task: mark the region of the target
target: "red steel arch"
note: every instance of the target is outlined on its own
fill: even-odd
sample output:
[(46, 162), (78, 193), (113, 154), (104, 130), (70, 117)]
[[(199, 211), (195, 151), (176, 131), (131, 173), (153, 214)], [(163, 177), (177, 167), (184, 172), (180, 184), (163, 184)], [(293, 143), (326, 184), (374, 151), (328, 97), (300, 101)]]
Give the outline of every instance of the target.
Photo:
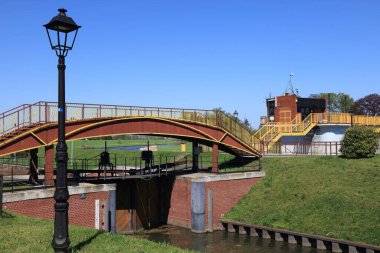
[[(217, 126), (208, 125), (203, 123), (188, 120), (146, 116), (138, 117), (115, 117), (95, 119), (88, 119), (71, 121), (67, 121), (66, 130), (66, 134), (67, 140), (72, 140), (105, 136), (135, 134), (169, 136), (189, 140), (196, 140), (200, 143), (219, 147), (223, 151), (240, 156), (244, 155), (248, 156), (261, 157), (260, 153), (234, 136), (226, 130)], [(45, 146), (50, 146), (57, 142), (57, 123), (45, 123), (18, 134), (7, 140), (0, 142), (0, 156)]]

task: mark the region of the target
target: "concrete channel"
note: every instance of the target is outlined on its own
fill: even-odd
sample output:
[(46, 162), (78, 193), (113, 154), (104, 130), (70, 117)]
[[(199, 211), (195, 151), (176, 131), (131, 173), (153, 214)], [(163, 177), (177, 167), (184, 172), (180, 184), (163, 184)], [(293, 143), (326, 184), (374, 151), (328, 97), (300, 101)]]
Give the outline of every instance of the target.
[(229, 232), (239, 234), (245, 236), (261, 237), (278, 241), (284, 241), (290, 244), (298, 244), (304, 247), (312, 247), (321, 250), (326, 250), (327, 252), (348, 253), (380, 253), (380, 247), (373, 245), (355, 242), (308, 234), (304, 233), (285, 230), (268, 227), (264, 226), (240, 223), (239, 222), (223, 220), (221, 223), (224, 229)]

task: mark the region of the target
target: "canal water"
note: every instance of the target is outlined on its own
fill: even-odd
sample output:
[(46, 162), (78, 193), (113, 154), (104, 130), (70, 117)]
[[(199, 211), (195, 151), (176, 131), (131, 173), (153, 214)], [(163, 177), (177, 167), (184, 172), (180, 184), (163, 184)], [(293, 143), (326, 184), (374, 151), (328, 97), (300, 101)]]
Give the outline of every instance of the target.
[(298, 245), (289, 244), (285, 242), (278, 242), (271, 240), (225, 232), (226, 231), (216, 231), (212, 233), (199, 234), (193, 233), (188, 229), (169, 225), (166, 225), (159, 228), (145, 231), (144, 234), (139, 235), (135, 235), (135, 237), (147, 239), (156, 242), (163, 242), (185, 249), (190, 249), (201, 252), (214, 253), (230, 252), (237, 253), (321, 253), (327, 251), (322, 251), (311, 248), (305, 248)]
[[(146, 149), (149, 147), (146, 145), (134, 145), (132, 146), (121, 146), (109, 147), (108, 150), (121, 150), (134, 151), (138, 151), (142, 149)], [(168, 143), (166, 144), (152, 144), (149, 146), (155, 146), (159, 147), (168, 146), (176, 146), (180, 144), (174, 143)], [(99, 149), (101, 149), (100, 147)]]

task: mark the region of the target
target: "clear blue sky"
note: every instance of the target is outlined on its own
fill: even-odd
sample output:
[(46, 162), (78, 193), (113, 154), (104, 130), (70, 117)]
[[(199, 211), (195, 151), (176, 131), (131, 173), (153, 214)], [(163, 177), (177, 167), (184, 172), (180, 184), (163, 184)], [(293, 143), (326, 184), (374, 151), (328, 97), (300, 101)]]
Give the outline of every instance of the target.
[(74, 50), (70, 52), (66, 60), (66, 102), (75, 102), (210, 109), (220, 107), (231, 113), (236, 109), (242, 118), (246, 117), (256, 128), (260, 116), (265, 114), (265, 99), (269, 94), (280, 95), (286, 88), (289, 71), (294, 73), (293, 84), (303, 96), (323, 92), (345, 92), (357, 99), (371, 93), (380, 92), (380, 0), (374, 0), (225, 0), (150, 0), (129, 1), (119, 0), (110, 1), (98, 0), (87, 1), (33, 0), (0, 0), (0, 22), (2, 26), (0, 38), (0, 113), (21, 104), (36, 102), (42, 100), (57, 101), (57, 58), (49, 46), (46, 32), (42, 26), (55, 16), (59, 7), (68, 8), (68, 13), (81, 27)]

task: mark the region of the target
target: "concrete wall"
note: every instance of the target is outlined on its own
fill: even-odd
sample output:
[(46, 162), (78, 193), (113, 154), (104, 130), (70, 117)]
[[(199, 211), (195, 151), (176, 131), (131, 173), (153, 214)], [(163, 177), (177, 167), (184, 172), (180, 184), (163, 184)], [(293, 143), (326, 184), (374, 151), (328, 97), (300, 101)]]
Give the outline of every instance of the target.
[(305, 136), (285, 136), (281, 138), (281, 144), (277, 146), (277, 144), (272, 147), (274, 153), (288, 154), (321, 155), (333, 155), (340, 154), (340, 143), (343, 139), (345, 132), (350, 125), (338, 125), (320, 124), (316, 127)]
[(315, 133), (312, 139), (313, 142), (339, 142), (343, 140), (344, 134), (346, 130), (351, 126), (347, 125), (323, 125), (321, 124), (317, 126)]
[[(315, 134), (314, 134), (312, 142), (339, 142), (339, 143), (343, 140), (345, 132), (350, 126), (348, 125), (318, 125), (316, 128)], [(340, 150), (341, 146), (339, 145), (330, 145), (326, 147), (320, 146), (314, 148), (313, 153), (316, 154), (326, 154), (326, 148), (328, 152), (333, 153), (340, 155), (341, 154)]]
[(281, 144), (279, 149), (279, 147), (274, 145), (272, 149), (275, 149), (272, 151), (276, 153), (287, 154), (308, 154), (310, 150), (310, 148), (307, 144), (307, 146), (301, 145), (299, 144), (306, 143), (310, 143), (312, 140), (313, 136), (313, 132), (311, 132), (305, 136), (283, 136), (281, 139)]

